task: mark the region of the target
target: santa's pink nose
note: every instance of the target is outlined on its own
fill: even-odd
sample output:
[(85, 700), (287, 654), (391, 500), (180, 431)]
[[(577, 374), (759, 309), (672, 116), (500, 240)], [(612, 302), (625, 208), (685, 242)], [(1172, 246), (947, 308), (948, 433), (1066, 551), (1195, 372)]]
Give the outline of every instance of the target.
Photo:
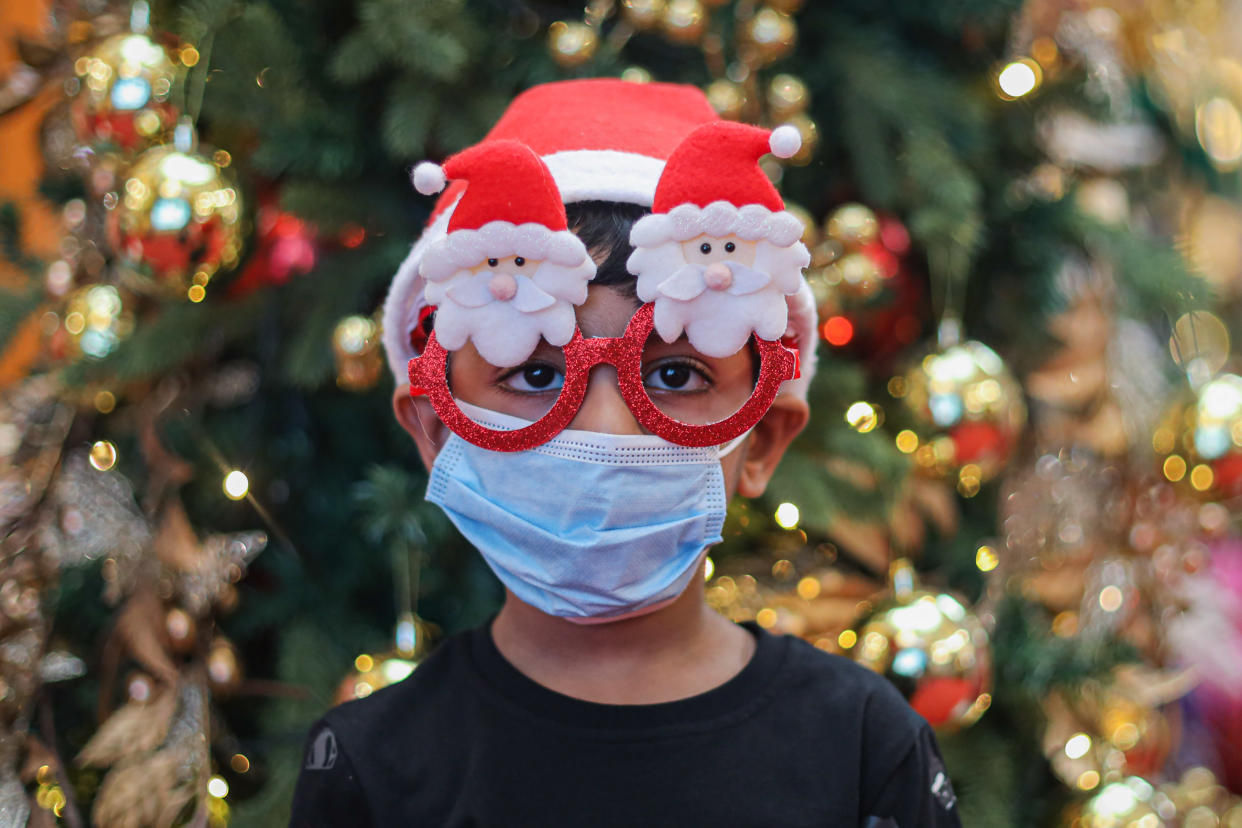
[(492, 277), (488, 285), (490, 291), (494, 298), (500, 301), (506, 301), (511, 299), (515, 296), (517, 289), (517, 284), (515, 278), (511, 274), (505, 273), (498, 273)]
[(716, 290), (726, 290), (731, 286), (733, 279), (731, 272), (726, 264), (720, 262), (716, 262), (707, 266), (704, 272), (704, 281), (709, 288)]

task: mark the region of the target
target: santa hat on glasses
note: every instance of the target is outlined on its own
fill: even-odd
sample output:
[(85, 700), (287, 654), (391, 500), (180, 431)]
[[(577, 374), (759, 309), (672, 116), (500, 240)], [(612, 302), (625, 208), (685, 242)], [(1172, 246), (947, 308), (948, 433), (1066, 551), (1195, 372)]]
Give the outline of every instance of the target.
[(418, 273), (424, 281), (424, 302), (438, 308), (434, 323), (438, 341), (448, 350), (459, 350), (469, 339), (489, 365), (512, 367), (528, 359), (543, 338), (553, 346), (564, 346), (572, 338), (576, 322), (574, 307), (587, 300), (587, 285), (597, 270), (583, 242), (567, 229), (566, 211), (547, 165), (526, 145), (506, 138), (481, 142), (447, 160), (443, 167), (426, 161), (416, 167), (413, 175), (415, 186), (426, 195), (441, 191), (448, 178), (469, 182), (452, 213), (445, 236), (430, 243), (421, 260)]
[[(549, 170), (564, 204), (590, 200), (612, 201), (652, 207), (665, 162), (698, 126), (719, 120), (701, 90), (691, 86), (655, 83), (641, 84), (613, 79), (589, 79), (557, 82), (533, 87), (517, 97), (483, 141), (516, 139), (538, 155)], [(390, 368), (399, 385), (407, 381), (407, 361), (417, 354), (414, 345), (427, 304), (426, 283), (419, 266), (433, 243), (446, 237), (457, 208), (468, 209), (466, 181), (453, 180), (444, 190), (423, 233), (401, 265), (389, 289), (383, 312), (383, 340)], [(800, 355), (801, 378), (786, 382), (782, 391), (804, 397), (814, 369), (817, 338), (815, 307), (809, 287), (804, 283), (796, 294), (788, 295), (789, 319)], [(415, 168), (415, 183), (433, 191), (440, 177), (431, 167)]]

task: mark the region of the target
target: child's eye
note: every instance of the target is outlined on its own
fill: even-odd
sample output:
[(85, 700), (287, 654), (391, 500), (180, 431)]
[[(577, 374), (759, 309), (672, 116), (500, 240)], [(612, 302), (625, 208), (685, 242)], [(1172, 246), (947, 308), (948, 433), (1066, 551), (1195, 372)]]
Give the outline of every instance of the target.
[(735, 243), (731, 242), (727, 242), (725, 245), (725, 251), (731, 253), (735, 251), (736, 247)]
[(487, 258), (487, 262), (490, 267), (497, 267), (499, 259), (495, 258)]
[(520, 256), (515, 258), (514, 262), (517, 267), (522, 267), (526, 262), (525, 258)]
[(712, 247), (710, 243), (702, 243), (700, 246), (700, 250), (702, 254), (706, 255), (712, 253)]
[(650, 388), (661, 391), (699, 391), (710, 387), (711, 383), (695, 362), (684, 360), (671, 360), (650, 368), (644, 376), (644, 383)]
[(502, 384), (510, 390), (526, 393), (534, 393), (555, 390), (559, 390), (563, 385), (564, 379), (562, 371), (549, 364), (537, 362), (530, 362), (516, 368), (502, 378)]

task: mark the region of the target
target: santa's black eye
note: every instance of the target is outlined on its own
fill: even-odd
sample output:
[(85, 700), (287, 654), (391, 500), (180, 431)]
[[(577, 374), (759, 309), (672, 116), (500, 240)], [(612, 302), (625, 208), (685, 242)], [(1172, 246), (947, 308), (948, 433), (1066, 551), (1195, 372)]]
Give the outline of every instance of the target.
[(514, 262), (517, 267), (522, 267), (527, 262), (524, 258), (519, 256), (515, 258)]
[(732, 242), (727, 242), (725, 245), (725, 251), (731, 253), (735, 251), (736, 245)]
[(712, 248), (711, 244), (707, 243), (700, 244), (700, 250), (704, 255), (712, 253)]
[(497, 267), (499, 259), (495, 258), (487, 258), (487, 262), (490, 267)]

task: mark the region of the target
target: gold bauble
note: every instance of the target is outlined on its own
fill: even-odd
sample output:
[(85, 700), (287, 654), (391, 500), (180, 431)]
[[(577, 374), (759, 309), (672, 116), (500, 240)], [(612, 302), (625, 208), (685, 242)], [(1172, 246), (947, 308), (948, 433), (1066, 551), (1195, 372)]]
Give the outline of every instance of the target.
[(1144, 697), (1142, 679), (1115, 679), (1107, 683), (1091, 680), (1071, 692), (1054, 691), (1043, 703), (1047, 723), (1044, 739), (1044, 750), (1054, 774), (1072, 789), (1093, 790), (1104, 781), (1110, 781), (1120, 772), (1141, 776), (1160, 772), (1168, 758), (1175, 726), (1169, 718), (1176, 715), (1176, 707), (1166, 712)]
[(1213, 498), (1230, 497), (1242, 492), (1242, 377), (1227, 373), (1219, 375), (1203, 384), (1195, 394), (1189, 395), (1174, 405), (1154, 434), (1152, 442), (1165, 477), (1174, 483), (1181, 483), (1199, 494)]
[(197, 641), (197, 626), (194, 617), (180, 607), (172, 607), (165, 613), (165, 627), (172, 649), (176, 652), (184, 654), (194, 651)]
[(1001, 358), (993, 350), (980, 342), (969, 340), (947, 347), (933, 346), (903, 374), (888, 383), (889, 392), (900, 399), (903, 407), (914, 420), (913, 438), (900, 448), (913, 454), (918, 467), (956, 480), (959, 493), (973, 497), (982, 482), (992, 479), (1002, 469), (1013, 452), (1026, 421), (1027, 412), (1021, 387)]
[(954, 729), (972, 725), (991, 704), (991, 659), (988, 633), (976, 617), (954, 595), (920, 590), (914, 582), (912, 569), (906, 561), (897, 561), (893, 568), (893, 596), (879, 603), (850, 627), (853, 634), (843, 640), (852, 641), (849, 652), (853, 660), (888, 678), (902, 692), (913, 708), (936, 728)]
[(779, 12), (786, 14), (793, 14), (800, 10), (804, 4), (804, 0), (765, 0), (765, 4), (769, 7)]
[(808, 115), (800, 114), (794, 116), (788, 120), (788, 124), (793, 126), (798, 130), (801, 140), (801, 145), (797, 152), (789, 159), (790, 163), (801, 166), (810, 162), (816, 151), (819, 140), (818, 126)]
[(562, 67), (575, 68), (589, 62), (594, 55), (597, 47), (597, 37), (595, 31), (583, 22), (575, 21), (556, 21), (549, 27), (548, 48), (551, 55)]
[(242, 672), (239, 657), (233, 643), (223, 636), (216, 636), (211, 643), (206, 660), (206, 665), (209, 682), (213, 692), (222, 695), (232, 694), (240, 685), (242, 680)]
[(1156, 795), (1156, 789), (1142, 777), (1130, 776), (1102, 787), (1075, 811), (1072, 824), (1084, 828), (1161, 828), (1173, 824), (1160, 817), (1152, 801)]
[(707, 14), (699, 0), (669, 0), (663, 12), (662, 30), (669, 39), (682, 44), (697, 44), (705, 33), (707, 22)]
[(79, 89), (71, 104), (71, 115), (77, 135), (82, 142), (102, 148), (111, 147), (130, 152), (161, 143), (168, 138), (178, 114), (171, 102), (174, 90), (180, 79), (181, 68), (169, 55), (166, 49), (145, 34), (121, 33), (102, 40), (77, 59), (74, 64)]
[(81, 287), (68, 296), (60, 329), (56, 332), (55, 339), (63, 341), (65, 356), (83, 355), (89, 358), (102, 358), (111, 353), (133, 330), (134, 320), (129, 297), (112, 285), (96, 284)]
[(822, 281), (833, 290), (834, 294), (848, 300), (860, 299), (865, 300), (877, 295), (883, 287), (884, 277), (882, 269), (872, 257), (865, 253), (853, 252), (844, 255), (822, 269)]
[(841, 205), (831, 212), (825, 224), (825, 233), (828, 238), (838, 242), (848, 248), (856, 248), (873, 243), (879, 236), (879, 222), (874, 212), (868, 207), (860, 203), (850, 202)]
[(665, 9), (665, 0), (623, 0), (621, 7), (623, 17), (635, 28), (640, 30), (650, 28), (660, 22)]
[(725, 79), (718, 79), (709, 84), (705, 91), (706, 96), (709, 102), (718, 114), (724, 119), (735, 120), (740, 117), (746, 102), (746, 95), (741, 85)]
[(1231, 200), (1210, 195), (1193, 207), (1188, 209), (1182, 219), (1179, 241), (1187, 256), (1195, 267), (1212, 285), (1218, 294), (1229, 298), (1236, 297), (1242, 290), (1242, 209)]
[(772, 120), (778, 122), (784, 121), (805, 111), (809, 105), (810, 99), (806, 84), (799, 78), (790, 74), (778, 74), (770, 82), (768, 88), (768, 105)]
[(91, 466), (98, 471), (109, 471), (114, 467), (117, 459), (117, 450), (115, 444), (108, 440), (101, 439), (94, 442), (89, 450), (88, 457)]
[(630, 66), (621, 71), (620, 78), (625, 81), (639, 84), (652, 82), (653, 78), (649, 70), (639, 66)]
[(344, 317), (335, 327), (332, 340), (336, 367), (338, 387), (354, 391), (364, 390), (374, 386), (382, 372), (383, 361), (380, 349), (380, 336), (379, 327), (373, 319), (358, 314)]
[(208, 280), (220, 269), (235, 266), (242, 247), (242, 200), (240, 191), (222, 166), (196, 152), (183, 152), (171, 146), (161, 146), (145, 151), (128, 171), (122, 185), (119, 203), (110, 215), (108, 230), (123, 279), (137, 290), (189, 297), (193, 302), (202, 300)]
[(765, 6), (741, 26), (741, 35), (743, 43), (752, 54), (755, 62), (761, 65), (773, 62), (789, 54), (795, 46), (797, 30), (796, 25), (790, 16)]
[(796, 217), (801, 223), (803, 227), (802, 243), (809, 249), (813, 249), (819, 242), (818, 226), (814, 218), (803, 206), (790, 202), (786, 202), (785, 210)]

